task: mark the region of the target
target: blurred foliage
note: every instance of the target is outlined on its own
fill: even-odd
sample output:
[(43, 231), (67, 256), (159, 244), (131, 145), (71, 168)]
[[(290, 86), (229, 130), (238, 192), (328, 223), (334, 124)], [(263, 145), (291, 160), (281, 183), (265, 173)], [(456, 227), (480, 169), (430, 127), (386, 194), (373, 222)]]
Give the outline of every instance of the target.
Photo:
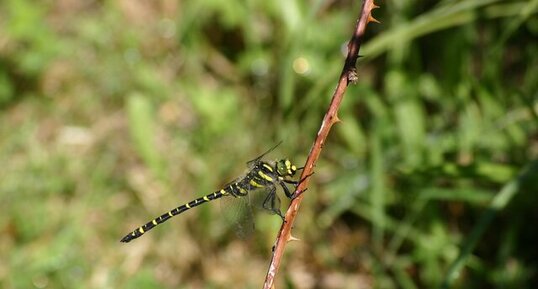
[[(290, 157), (299, 165), (305, 160), (343, 64), (343, 53), (361, 5), (360, 1), (214, 1), (72, 1), (5, 0), (0, 2), (0, 205), (0, 288), (261, 288), (280, 218), (257, 214), (255, 236), (241, 241), (221, 216), (219, 205), (211, 204), (189, 212), (129, 244), (118, 243), (126, 232), (171, 208), (216, 189), (240, 174), (245, 162), (283, 139), (271, 158)], [(531, 288), (538, 283), (538, 234), (530, 222), (538, 220), (537, 156), (538, 152), (538, 1), (463, 0), (459, 1), (384, 1), (374, 14), (383, 24), (369, 24), (361, 53), (358, 84), (349, 88), (339, 114), (343, 122), (335, 126), (323, 151), (293, 233), (303, 241), (290, 244), (278, 277), (278, 288)]]

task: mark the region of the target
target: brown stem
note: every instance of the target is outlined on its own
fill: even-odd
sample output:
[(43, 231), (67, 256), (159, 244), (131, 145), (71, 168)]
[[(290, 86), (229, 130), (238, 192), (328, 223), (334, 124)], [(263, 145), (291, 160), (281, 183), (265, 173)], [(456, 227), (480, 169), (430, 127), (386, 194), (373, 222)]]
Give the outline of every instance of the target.
[(354, 33), (351, 38), (348, 44), (348, 52), (339, 81), (334, 93), (328, 110), (325, 115), (321, 125), (302, 172), (301, 179), (306, 178), (296, 189), (295, 194), (296, 198), (293, 199), (286, 213), (285, 218), (286, 222), (283, 223), (277, 236), (270, 265), (266, 277), (263, 289), (272, 289), (274, 285), (274, 280), (280, 266), (281, 261), (286, 243), (294, 239), (291, 235), (291, 230), (300, 205), (309, 182), (309, 178), (307, 176), (311, 175), (321, 152), (324, 143), (333, 124), (339, 121), (337, 112), (345, 92), (348, 85), (357, 81), (356, 62), (359, 56), (359, 51), (362, 39), (365, 32), (366, 26), (369, 22), (379, 22), (370, 15), (372, 10), (379, 7), (373, 3), (373, 0), (364, 0)]

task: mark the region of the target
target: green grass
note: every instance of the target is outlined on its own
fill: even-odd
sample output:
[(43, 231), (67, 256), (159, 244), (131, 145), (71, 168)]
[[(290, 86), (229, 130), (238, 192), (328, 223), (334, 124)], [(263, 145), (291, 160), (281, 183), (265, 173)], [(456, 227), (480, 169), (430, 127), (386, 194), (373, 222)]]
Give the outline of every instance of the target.
[[(118, 242), (124, 234), (165, 211), (219, 188), (243, 172), (246, 161), (283, 140), (271, 158), (288, 157), (301, 166), (318, 129), (343, 64), (341, 49), (350, 36), (361, 4), (357, 1), (152, 1), (44, 2), (9, 0), (0, 2), (0, 211), (0, 288), (261, 288), (280, 220), (270, 215), (256, 215), (256, 232), (250, 239), (240, 240), (223, 217), (218, 203), (197, 208), (128, 244)], [(277, 281), (278, 288), (460, 288), (530, 288), (538, 282), (537, 234), (533, 226), (537, 210), (538, 43), (538, 1), (384, 1), (373, 15), (383, 23), (369, 25), (358, 69), (360, 82), (348, 90), (339, 114), (342, 122), (332, 128), (292, 234), (302, 240), (289, 245)]]

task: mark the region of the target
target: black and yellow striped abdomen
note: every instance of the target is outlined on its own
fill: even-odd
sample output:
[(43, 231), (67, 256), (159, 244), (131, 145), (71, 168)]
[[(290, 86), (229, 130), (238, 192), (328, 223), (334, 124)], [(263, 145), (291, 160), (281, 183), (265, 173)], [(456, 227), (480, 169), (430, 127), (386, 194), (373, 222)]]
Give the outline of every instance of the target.
[(166, 221), (172, 217), (202, 204), (222, 197), (230, 194), (228, 190), (230, 186), (226, 188), (194, 200), (190, 202), (171, 210), (140, 227), (136, 229), (122, 238), (121, 241), (126, 243), (141, 236), (156, 226)]

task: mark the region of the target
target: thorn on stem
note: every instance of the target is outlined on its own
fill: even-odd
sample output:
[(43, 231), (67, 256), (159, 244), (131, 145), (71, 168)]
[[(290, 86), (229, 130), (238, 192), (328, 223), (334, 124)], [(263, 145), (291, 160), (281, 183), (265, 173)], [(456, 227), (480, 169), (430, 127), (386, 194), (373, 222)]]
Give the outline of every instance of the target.
[(289, 238), (288, 237), (288, 242), (293, 241), (301, 241), (301, 240), (297, 238), (292, 236), (291, 234)]
[(336, 123), (341, 122), (341, 119), (339, 119), (338, 115), (335, 115), (333, 119), (333, 123)]
[(369, 22), (382, 23), (376, 19), (370, 14), (368, 17), (368, 24)]

